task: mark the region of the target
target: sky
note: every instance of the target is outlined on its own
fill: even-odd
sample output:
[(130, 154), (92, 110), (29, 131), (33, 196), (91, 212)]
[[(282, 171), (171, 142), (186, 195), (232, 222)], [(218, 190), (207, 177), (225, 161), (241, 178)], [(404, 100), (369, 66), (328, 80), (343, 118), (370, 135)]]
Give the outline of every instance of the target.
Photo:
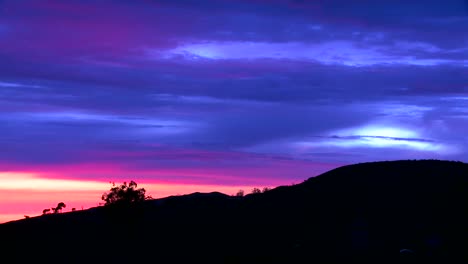
[(134, 180), (154, 198), (199, 192), (219, 191), (231, 195), (243, 188), (247, 194), (251, 189), (295, 184), (339, 166), (362, 162), (405, 159), (436, 159), (468, 161), (468, 0), (418, 1), (388, 0), (237, 0), (118, 0), (112, 1), (0, 0), (0, 222), (41, 214), (43, 209), (53, 207), (59, 202), (67, 204), (65, 211), (99, 206), (102, 194), (111, 187), (110, 183)]

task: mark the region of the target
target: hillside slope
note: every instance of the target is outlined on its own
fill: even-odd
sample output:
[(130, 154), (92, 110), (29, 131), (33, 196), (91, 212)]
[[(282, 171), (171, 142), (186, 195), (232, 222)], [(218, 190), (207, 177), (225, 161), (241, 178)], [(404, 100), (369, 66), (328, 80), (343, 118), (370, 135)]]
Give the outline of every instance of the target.
[(197, 193), (147, 201), (139, 206), (128, 208), (110, 208), (100, 207), (87, 210), (21, 220), (0, 225), (0, 231), (4, 253), (14, 257), (18, 263), (28, 263), (45, 259), (50, 263), (76, 263), (105, 261), (115, 263), (141, 262), (178, 263), (192, 262), (217, 263), (348, 263), (352, 261), (371, 261), (375, 263), (401, 263), (400, 249), (410, 249), (412, 258), (420, 262), (449, 263), (457, 261), (468, 261), (468, 164), (459, 162), (428, 160), (365, 163), (341, 167), (292, 186), (282, 186), (261, 194), (253, 194), (240, 198), (217, 193)]

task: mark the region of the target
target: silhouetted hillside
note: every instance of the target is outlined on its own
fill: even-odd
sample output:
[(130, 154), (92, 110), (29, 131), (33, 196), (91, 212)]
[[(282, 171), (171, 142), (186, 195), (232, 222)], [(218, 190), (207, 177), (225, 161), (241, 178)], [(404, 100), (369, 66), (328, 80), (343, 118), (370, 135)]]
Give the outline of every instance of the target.
[[(102, 207), (56, 215), (49, 215), (16, 221), (0, 225), (3, 256), (13, 256), (20, 264), (47, 259), (47, 263), (96, 263), (102, 261), (109, 263), (135, 263), (139, 262), (160, 263), (347, 263), (368, 261), (374, 263), (397, 263), (413, 261), (417, 263), (467, 263), (468, 256), (468, 163), (428, 160), (365, 163), (341, 167), (292, 186), (282, 186), (261, 194), (251, 194), (244, 197), (229, 196), (219, 193), (198, 193), (146, 201), (138, 206), (126, 207)], [(409, 254), (402, 260), (402, 249)]]

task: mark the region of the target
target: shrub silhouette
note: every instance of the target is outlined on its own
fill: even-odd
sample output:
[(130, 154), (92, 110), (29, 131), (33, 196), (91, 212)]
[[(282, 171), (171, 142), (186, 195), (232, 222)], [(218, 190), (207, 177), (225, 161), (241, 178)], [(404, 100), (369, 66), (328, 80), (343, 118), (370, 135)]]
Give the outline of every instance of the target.
[(130, 204), (140, 202), (148, 199), (152, 199), (152, 197), (146, 195), (146, 190), (143, 188), (137, 188), (137, 182), (131, 181), (127, 186), (127, 182), (125, 182), (119, 186), (116, 186), (115, 183), (112, 183), (112, 187), (109, 192), (104, 193), (101, 198), (105, 202), (104, 206), (109, 205)]
[(257, 194), (261, 193), (261, 190), (258, 188), (253, 188), (252, 193), (253, 194)]
[(56, 214), (62, 211), (62, 209), (66, 207), (65, 203), (61, 202), (60, 203), (59, 202), (55, 208), (51, 208), (54, 214)]
[(48, 209), (44, 209), (43, 211), (43, 215), (50, 213), (50, 209), (46, 208)]
[(238, 197), (243, 197), (244, 195), (244, 190), (240, 190), (234, 195)]

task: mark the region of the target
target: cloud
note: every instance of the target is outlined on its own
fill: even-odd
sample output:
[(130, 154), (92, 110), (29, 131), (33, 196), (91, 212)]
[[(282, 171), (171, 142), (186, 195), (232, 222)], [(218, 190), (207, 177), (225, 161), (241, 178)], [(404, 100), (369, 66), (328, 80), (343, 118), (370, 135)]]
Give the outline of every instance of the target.
[(317, 139), (309, 142), (297, 143), (312, 146), (331, 146), (341, 148), (383, 148), (404, 149), (430, 153), (440, 153), (448, 155), (452, 155), (460, 152), (457, 148), (449, 143), (432, 139), (424, 138), (423, 131), (414, 127), (406, 127), (396, 124), (390, 126), (387, 124), (374, 124), (335, 131), (329, 136), (316, 136)]
[[(358, 45), (358, 43), (349, 41), (331, 41), (318, 43), (300, 42), (271, 43), (265, 42), (214, 42), (186, 44), (170, 50), (166, 52), (166, 57), (182, 55), (184, 58), (194, 60), (206, 58), (215, 60), (238, 59), (244, 59), (248, 60), (257, 59), (276, 59), (303, 60), (328, 64), (334, 64), (352, 66), (366, 66), (378, 64), (430, 65), (454, 63), (468, 64), (467, 48), (463, 48), (451, 50), (442, 50), (426, 43), (410, 42), (404, 42), (395, 44), (391, 46), (386, 46)], [(158, 57), (159, 50), (152, 55)]]

